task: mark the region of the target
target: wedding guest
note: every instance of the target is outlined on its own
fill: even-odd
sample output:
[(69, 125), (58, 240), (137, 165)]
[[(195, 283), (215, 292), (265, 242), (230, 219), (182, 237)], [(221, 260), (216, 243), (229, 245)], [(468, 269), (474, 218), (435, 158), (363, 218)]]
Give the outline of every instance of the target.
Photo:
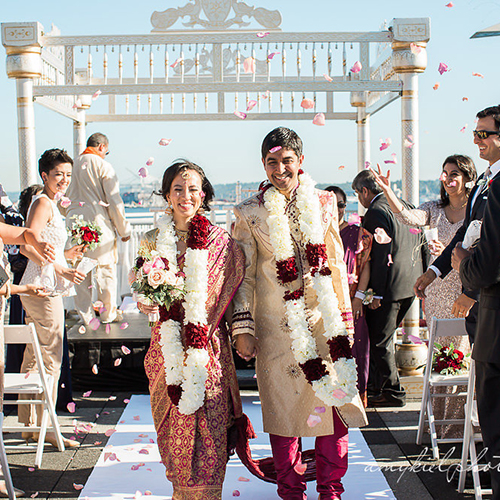
[(371, 270), (369, 286), (374, 292), (373, 299), (368, 307), (366, 318), (370, 335), (370, 363), (368, 405), (379, 407), (401, 407), (406, 405), (406, 393), (400, 382), (399, 376), (395, 361), (394, 344), (395, 331), (408, 311), (414, 299), (414, 295), (411, 283), (421, 273), (423, 264), (422, 243), (422, 236), (413, 234), (401, 223), (395, 217), (382, 193), (381, 187), (377, 184), (374, 174), (368, 169), (357, 174), (352, 184), (360, 202), (367, 210), (362, 223), (363, 227), (374, 235), (370, 264)]
[[(342, 479), (348, 468), (348, 426), (366, 426), (366, 417), (356, 386), (356, 369), (350, 345), (353, 329), (347, 277), (338, 225), (336, 198), (334, 194), (315, 189), (313, 180), (301, 170), (304, 159), (302, 141), (295, 131), (279, 126), (264, 138), (261, 148), (262, 163), (268, 180), (255, 195), (234, 208), (236, 219), (233, 234), (246, 256), (246, 276), (235, 297), (232, 329), (235, 347), (244, 360), (256, 356), (256, 370), (265, 432), (269, 432), (279, 497), (285, 499), (305, 499), (306, 480), (316, 479), (318, 492), (323, 500), (339, 499), (344, 490)], [(310, 472), (302, 460), (301, 437), (315, 437), (315, 472)]]
[(118, 178), (111, 164), (105, 160), (110, 151), (108, 138), (103, 133), (94, 133), (88, 139), (86, 148), (76, 160), (73, 172), (73, 180), (66, 195), (73, 201), (66, 211), (66, 225), (70, 229), (73, 222), (72, 217), (81, 215), (87, 221), (94, 221), (102, 230), (100, 242), (96, 249), (86, 252), (86, 256), (97, 260), (98, 264), (80, 285), (76, 286), (75, 307), (86, 326), (95, 316), (92, 300), (92, 280), (95, 278), (97, 298), (103, 305), (100, 309), (100, 319), (104, 324), (122, 320), (122, 313), (117, 308), (117, 275), (116, 266), (118, 258), (117, 245), (118, 236), (124, 243), (130, 239), (131, 227), (126, 219), (124, 204), (120, 195)]
[(173, 499), (220, 499), (230, 449), (235, 448), (230, 438), (234, 421), (242, 418), (242, 410), (228, 330), (223, 316), (244, 276), (244, 258), (240, 249), (225, 230), (210, 223), (202, 214), (209, 209), (215, 192), (203, 170), (192, 162), (181, 160), (168, 167), (163, 176), (161, 194), (168, 206), (166, 215), (159, 220), (158, 229), (148, 232), (139, 252), (136, 264), (140, 270), (137, 277), (134, 272), (131, 280), (141, 279), (147, 269), (144, 259), (150, 251), (157, 250), (160, 260), (154, 266), (160, 273), (148, 269), (146, 276), (157, 288), (161, 283), (161, 268), (165, 267), (180, 287), (184, 281), (186, 296), (172, 295), (173, 301), (168, 310), (164, 304), (152, 306), (145, 296), (139, 294), (138, 310), (150, 315), (159, 313), (159, 320), (152, 326), (150, 347), (145, 359), (145, 367), (149, 382), (152, 411), (158, 438), (158, 446), (167, 477), (174, 485)]
[[(465, 216), (465, 208), (472, 188), (475, 183), (477, 175), (474, 163), (467, 155), (450, 155), (442, 165), (440, 199), (426, 202), (415, 209), (407, 209), (397, 197), (390, 186), (390, 170), (385, 177), (379, 172), (372, 171), (397, 219), (404, 224), (419, 228), (428, 227), (437, 231), (436, 238), (429, 242), (431, 256), (430, 265), (438, 257), (450, 242), (463, 223)], [(429, 329), (433, 317), (440, 319), (458, 316), (461, 304), (470, 301), (469, 297), (462, 291), (462, 286), (458, 272), (452, 270), (444, 279), (435, 281), (427, 288), (424, 309)], [(464, 419), (465, 397), (448, 397), (432, 398), (433, 412), (436, 420)], [(467, 355), (471, 349), (467, 336), (440, 337), (440, 345), (448, 346), (452, 343), (455, 348)], [(463, 426), (450, 424), (444, 425), (436, 424), (440, 430), (440, 438), (457, 438), (463, 435)], [(447, 387), (432, 388), (433, 393), (450, 394), (457, 392), (465, 392), (465, 388)]]
[(347, 267), (347, 273), (354, 324), (354, 336), (353, 355), (356, 361), (358, 378), (357, 384), (359, 393), (365, 407), (367, 406), (367, 388), (369, 369), (369, 332), (366, 322), (363, 301), (367, 300), (366, 293), (370, 277), (370, 254), (373, 236), (359, 224), (361, 220), (358, 215), (356, 222), (348, 222), (345, 218), (347, 199), (346, 193), (339, 186), (329, 186), (324, 190), (334, 192), (337, 198), (337, 203), (340, 234), (344, 249), (344, 261)]
[[(64, 250), (68, 238), (64, 221), (58, 209), (56, 200), (65, 194), (71, 179), (73, 161), (65, 151), (60, 149), (53, 149), (45, 151), (39, 161), (39, 171), (44, 187), (42, 194), (34, 197), (27, 216), (26, 227), (31, 229), (41, 240), (51, 243), (55, 249), (55, 261), (51, 264), (47, 264), (31, 252), (29, 247), (23, 247), (22, 251), (30, 258), (20, 284), (33, 284), (43, 286), (51, 292), (48, 297), (38, 297), (22, 296), (22, 303), (26, 313), (26, 322), (34, 324), (41, 347), (43, 360), (47, 373), (53, 376), (52, 399), (56, 402), (63, 347), (64, 321), (63, 295), (67, 295), (73, 283), (81, 283), (85, 276), (77, 270), (68, 267), (66, 259), (74, 260), (83, 256), (83, 245)], [(20, 405), (18, 415), (19, 421), (27, 425), (41, 425), (42, 411), (33, 412), (31, 405)], [(32, 346), (26, 346), (21, 372), (28, 373), (35, 369), (36, 363)], [(27, 441), (37, 439), (37, 433), (24, 432), (22, 437)], [(47, 434), (46, 441), (57, 447), (55, 434)], [(76, 440), (64, 439), (65, 446), (74, 447), (80, 445)]]

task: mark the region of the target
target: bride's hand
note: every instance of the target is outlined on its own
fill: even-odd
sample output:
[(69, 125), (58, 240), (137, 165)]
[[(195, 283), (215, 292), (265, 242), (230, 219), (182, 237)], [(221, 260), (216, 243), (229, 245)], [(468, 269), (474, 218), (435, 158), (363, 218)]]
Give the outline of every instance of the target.
[(385, 177), (382, 173), (381, 169), (380, 164), (377, 163), (377, 170), (379, 171), (375, 171), (373, 168), (369, 167), (370, 170), (373, 174), (375, 178), (376, 183), (379, 185), (384, 193), (391, 191), (390, 182), (390, 170), (387, 170)]
[(152, 314), (157, 314), (159, 313), (159, 309), (158, 305), (146, 305), (138, 301), (137, 306), (139, 311), (147, 315)]

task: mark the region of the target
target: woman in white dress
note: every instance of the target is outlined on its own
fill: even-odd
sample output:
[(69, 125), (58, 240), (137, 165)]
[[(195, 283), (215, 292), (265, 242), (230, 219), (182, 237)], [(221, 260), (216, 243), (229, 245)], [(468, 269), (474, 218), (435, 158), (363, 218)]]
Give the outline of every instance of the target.
[[(43, 153), (39, 161), (39, 171), (44, 187), (42, 194), (35, 196), (29, 209), (26, 224), (42, 240), (52, 244), (55, 249), (55, 258), (53, 263), (46, 263), (35, 254), (31, 253), (29, 247), (24, 247), (21, 251), (30, 258), (20, 284), (31, 284), (41, 285), (51, 293), (46, 297), (22, 296), (21, 300), (26, 313), (26, 322), (35, 325), (41, 347), (43, 360), (47, 373), (53, 376), (52, 397), (55, 403), (62, 358), (64, 326), (64, 317), (63, 296), (67, 295), (73, 285), (81, 283), (86, 276), (75, 269), (68, 267), (67, 260), (73, 261), (82, 257), (84, 245), (75, 246), (64, 251), (68, 236), (64, 220), (57, 207), (57, 202), (65, 193), (70, 183), (73, 161), (66, 151), (59, 149), (52, 149)], [(42, 415), (40, 411), (35, 414), (30, 405), (20, 405), (18, 415), (19, 421), (27, 425), (40, 425)], [(35, 359), (32, 347), (27, 345), (24, 355), (21, 372), (27, 373), (35, 370)], [(22, 436), (27, 442), (37, 439), (37, 434), (26, 432)], [(55, 434), (47, 434), (46, 441), (57, 447)], [(80, 444), (76, 441), (64, 439), (65, 447), (75, 447)]]

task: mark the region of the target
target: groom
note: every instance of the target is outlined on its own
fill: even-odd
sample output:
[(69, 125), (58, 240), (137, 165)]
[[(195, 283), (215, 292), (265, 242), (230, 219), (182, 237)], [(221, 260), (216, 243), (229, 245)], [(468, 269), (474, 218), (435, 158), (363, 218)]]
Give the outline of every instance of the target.
[(265, 431), (269, 433), (277, 476), (278, 495), (286, 500), (305, 499), (306, 482), (305, 475), (306, 466), (302, 464), (300, 437), (316, 436), (315, 452), (317, 488), (322, 500), (338, 499), (343, 491), (341, 480), (347, 470), (348, 426), (366, 426), (366, 417), (356, 390), (355, 364), (351, 354), (348, 333), (352, 336), (352, 322), (347, 278), (338, 226), (335, 194), (316, 190), (310, 179), (301, 169), (303, 162), (302, 141), (292, 129), (280, 127), (268, 133), (262, 144), (262, 161), (269, 181), (258, 193), (235, 208), (236, 219), (233, 235), (246, 256), (246, 273), (244, 281), (235, 296), (232, 331), (234, 346), (245, 360), (257, 355), (256, 369)]

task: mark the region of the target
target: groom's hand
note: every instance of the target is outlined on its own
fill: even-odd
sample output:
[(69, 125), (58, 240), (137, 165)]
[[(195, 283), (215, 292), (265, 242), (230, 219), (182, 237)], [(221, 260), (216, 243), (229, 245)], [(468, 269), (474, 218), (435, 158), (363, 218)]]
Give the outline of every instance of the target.
[(246, 361), (249, 361), (252, 357), (256, 357), (257, 353), (258, 353), (257, 340), (255, 337), (246, 333), (244, 334), (237, 335), (234, 346), (239, 356)]

